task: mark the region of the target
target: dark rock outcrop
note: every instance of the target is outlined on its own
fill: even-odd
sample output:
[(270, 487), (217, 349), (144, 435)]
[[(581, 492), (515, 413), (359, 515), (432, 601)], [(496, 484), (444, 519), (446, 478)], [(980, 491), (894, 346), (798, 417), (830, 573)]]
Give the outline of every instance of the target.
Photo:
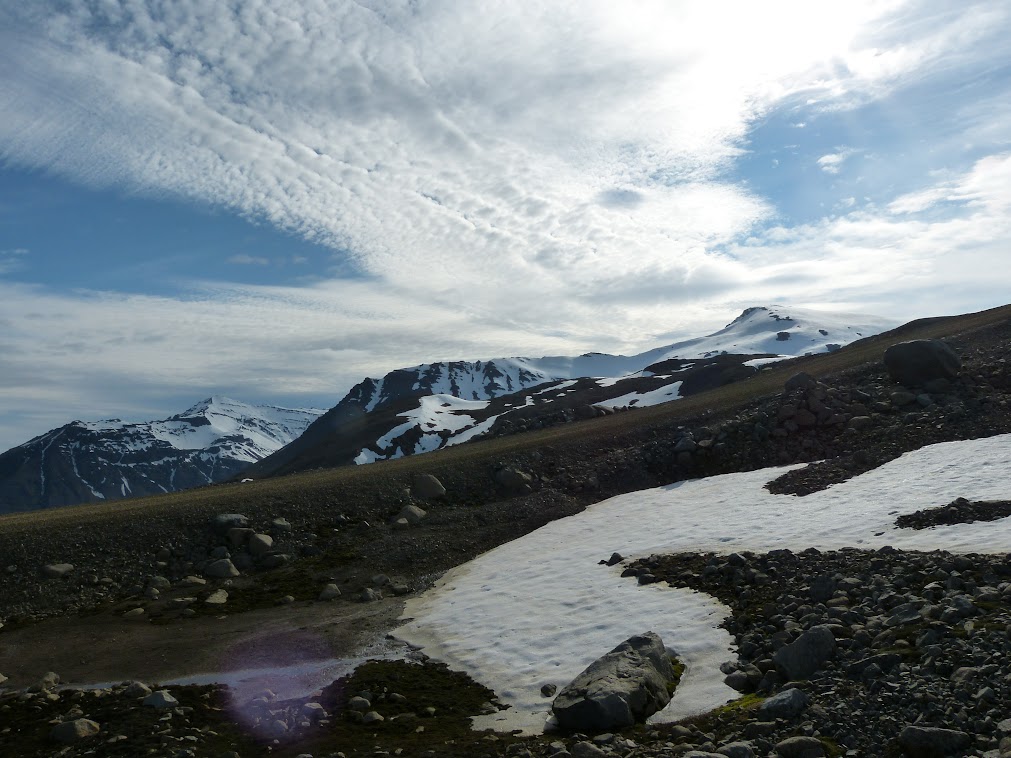
[(950, 380), (956, 378), (961, 368), (961, 360), (952, 348), (941, 340), (915, 340), (896, 344), (886, 350), (884, 356), (885, 365), (891, 378), (903, 385), (912, 386), (922, 386), (932, 381), (941, 379)]

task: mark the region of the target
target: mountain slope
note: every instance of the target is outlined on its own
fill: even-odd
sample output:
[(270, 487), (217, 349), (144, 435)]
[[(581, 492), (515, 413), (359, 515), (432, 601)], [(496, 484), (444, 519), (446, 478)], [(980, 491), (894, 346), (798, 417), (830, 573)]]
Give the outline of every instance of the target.
[(129, 423), (115, 419), (92, 422), (76, 421), (37, 437), (0, 455), (0, 513), (175, 491), (225, 480), (297, 438), (322, 411), (249, 405), (224, 397), (211, 397), (170, 418), (153, 422)]
[(249, 468), (247, 475), (256, 478), (320, 467), (368, 463), (436, 450), (483, 436), (538, 428), (628, 408), (641, 407), (669, 401), (752, 375), (763, 362), (833, 350), (896, 325), (892, 321), (863, 315), (832, 313), (780, 306), (749, 308), (724, 328), (707, 336), (685, 340), (630, 356), (590, 353), (579, 356), (513, 357), (471, 362), (439, 362), (395, 370), (380, 379), (367, 378), (354, 387), (335, 407), (311, 425), (299, 439)]

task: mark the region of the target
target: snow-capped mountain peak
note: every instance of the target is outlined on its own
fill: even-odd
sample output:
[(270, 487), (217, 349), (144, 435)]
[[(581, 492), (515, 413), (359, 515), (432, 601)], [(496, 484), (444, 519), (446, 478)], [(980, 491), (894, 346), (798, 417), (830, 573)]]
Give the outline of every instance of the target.
[(166, 492), (225, 480), (296, 439), (324, 411), (317, 409), (296, 409), (249, 404), (223, 396), (212, 396), (167, 419), (147, 422), (125, 422), (117, 418), (91, 422), (76, 421), (49, 432), (0, 455), (0, 513), (83, 502)]
[[(525, 429), (534, 415), (540, 424), (572, 419), (578, 405), (584, 417), (595, 412), (586, 408), (642, 407), (668, 401), (752, 374), (757, 364), (811, 353), (827, 352), (897, 325), (885, 319), (775, 305), (750, 307), (722, 329), (705, 336), (687, 339), (630, 356), (588, 352), (578, 356), (511, 357), (472, 361), (437, 362), (398, 369), (379, 379), (365, 378), (298, 441), (251, 468), (253, 475), (260, 476), (307, 466), (365, 463), (430, 451), (489, 433), (499, 433), (510, 418), (522, 417)], [(331, 451), (324, 456), (318, 452), (325, 447)], [(363, 415), (372, 420), (363, 424)]]

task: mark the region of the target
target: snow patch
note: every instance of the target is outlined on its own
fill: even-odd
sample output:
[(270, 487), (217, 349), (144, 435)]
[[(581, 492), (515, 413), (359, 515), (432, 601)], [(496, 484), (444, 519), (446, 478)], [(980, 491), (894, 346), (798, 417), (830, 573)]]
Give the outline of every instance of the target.
[(683, 382), (677, 382), (644, 392), (632, 392), (613, 399), (597, 402), (593, 405), (614, 409), (628, 407), (646, 407), (680, 399), (679, 391)]
[(621, 566), (606, 568), (597, 564), (616, 550), (628, 558), (658, 553), (790, 549), (879, 548), (886, 545), (909, 550), (1004, 553), (1011, 542), (1011, 518), (916, 531), (895, 528), (896, 515), (945, 504), (958, 497), (980, 500), (1006, 499), (1011, 457), (1011, 434), (984, 439), (938, 444), (909, 453), (877, 469), (805, 497), (773, 495), (763, 486), (787, 469), (770, 469), (717, 476), (619, 496), (588, 507), (583, 513), (556, 521), (448, 572), (433, 589), (407, 603), (397, 636), (492, 688), (511, 709), (475, 720), (475, 726), (541, 731), (551, 703), (540, 695), (540, 686), (550, 682), (563, 687), (596, 658), (633, 634), (654, 630), (687, 664), (686, 674), (669, 707), (653, 718), (665, 722), (708, 710), (738, 696), (725, 685), (718, 664), (735, 656), (730, 635), (718, 626), (729, 611), (708, 595), (657, 585), (642, 587), (620, 575)]

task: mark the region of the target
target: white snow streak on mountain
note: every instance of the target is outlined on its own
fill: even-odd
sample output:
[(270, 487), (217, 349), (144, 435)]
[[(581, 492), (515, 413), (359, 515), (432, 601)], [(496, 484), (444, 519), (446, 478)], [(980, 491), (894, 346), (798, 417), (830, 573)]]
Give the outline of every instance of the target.
[(858, 547), (871, 550), (886, 545), (904, 549), (968, 552), (1006, 552), (1011, 544), (1011, 519), (939, 527), (920, 531), (898, 529), (893, 524), (898, 515), (949, 503), (958, 497), (981, 500), (1005, 499), (1011, 462), (1011, 434), (986, 439), (938, 444), (908, 454), (868, 473), (803, 498), (770, 494), (763, 486), (787, 469), (770, 469), (718, 476), (615, 497), (497, 548), (447, 573), (433, 589), (408, 603), (403, 617), (410, 620), (396, 635), (493, 689), (512, 709), (475, 720), (477, 726), (540, 731), (551, 703), (539, 693), (543, 683), (567, 684), (591, 662), (628, 637), (652, 629), (687, 663), (687, 671), (669, 707), (653, 718), (669, 721), (711, 709), (738, 695), (724, 684), (718, 664), (734, 656), (729, 635), (717, 626), (730, 611), (707, 595), (658, 585), (639, 587), (633, 580), (619, 578), (621, 568), (597, 565), (615, 550), (627, 558), (657, 553), (788, 549)]
[[(119, 448), (133, 450), (147, 450), (157, 439), (179, 450), (201, 450), (218, 443), (228, 445), (230, 456), (238, 460), (257, 461), (298, 437), (312, 421), (325, 411), (317, 409), (294, 409), (251, 405), (225, 397), (216, 396), (193, 406), (180, 414), (166, 420), (136, 423), (127, 423), (115, 419), (82, 423), (85, 428), (98, 432), (123, 432), (129, 439), (113, 443)], [(186, 420), (204, 416), (210, 424), (196, 424)], [(236, 436), (244, 439), (224, 440)]]

